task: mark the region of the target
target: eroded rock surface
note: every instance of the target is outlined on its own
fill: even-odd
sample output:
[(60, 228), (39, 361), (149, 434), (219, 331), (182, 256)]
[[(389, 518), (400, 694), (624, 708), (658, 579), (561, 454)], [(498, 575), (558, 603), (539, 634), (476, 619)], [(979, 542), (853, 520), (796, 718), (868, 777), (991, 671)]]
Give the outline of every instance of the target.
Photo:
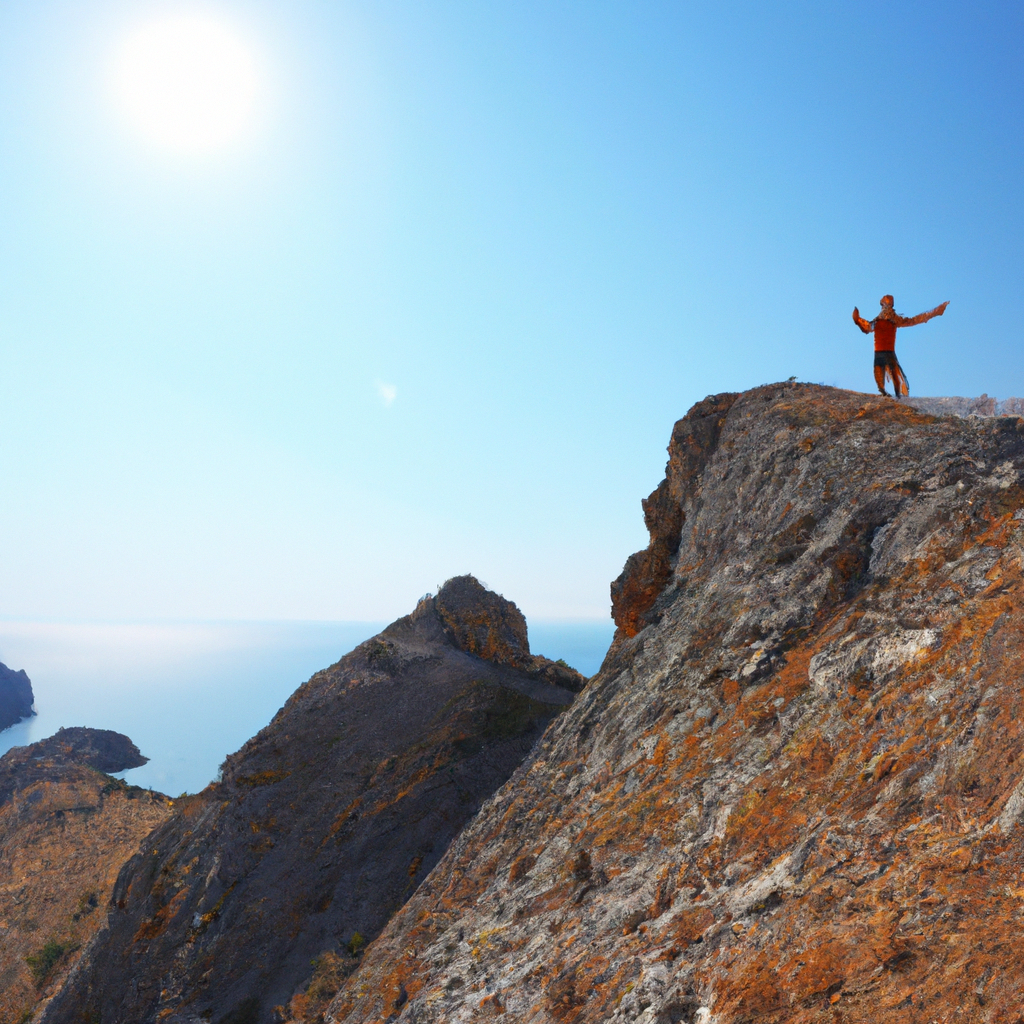
[(584, 681), (576, 672), (530, 654), (524, 620), (513, 604), (485, 590), (471, 577), (459, 577), (379, 634), (299, 688), (270, 724), (224, 763), (221, 781), (196, 796), (177, 801), (175, 816), (153, 834), (118, 879), (106, 930), (93, 942), (66, 988), (48, 1009), (45, 1021), (103, 1020), (104, 1024), (190, 1021), (261, 1022), (291, 1018), (314, 1020), (356, 965), (363, 942), (374, 937), (435, 864), (459, 829), (520, 764), (549, 722), (564, 710)]
[(955, 396), (935, 397), (912, 397), (902, 400), (907, 404), (923, 412), (935, 415), (954, 415), (965, 417), (1024, 416), (1024, 399), (1015, 397), (1000, 400), (983, 393), (979, 398)]
[(24, 670), (15, 671), (0, 662), (0, 730), (6, 729), (20, 721), (35, 714), (34, 707), (34, 698), (29, 678)]
[(19, 1022), (57, 990), (102, 922), (120, 866), (137, 850), (140, 841), (170, 814), (170, 801), (163, 795), (129, 786), (96, 770), (95, 761), (129, 767), (126, 761), (145, 762), (128, 737), (102, 730), (70, 729), (27, 747), (13, 748), (0, 758), (0, 1021)]
[(372, 946), (329, 1010), (336, 1022), (558, 1021), (663, 1024), (842, 1021), (856, 1022), (1018, 1021), (1024, 980), (1018, 940), (1024, 913), (1024, 593), (1024, 434), (1016, 417), (980, 421), (925, 415), (895, 401), (811, 385), (776, 385), (702, 401), (674, 429), (666, 480), (644, 505), (652, 546), (631, 560), (614, 587), (617, 640), (604, 665), (510, 781), (487, 803)]

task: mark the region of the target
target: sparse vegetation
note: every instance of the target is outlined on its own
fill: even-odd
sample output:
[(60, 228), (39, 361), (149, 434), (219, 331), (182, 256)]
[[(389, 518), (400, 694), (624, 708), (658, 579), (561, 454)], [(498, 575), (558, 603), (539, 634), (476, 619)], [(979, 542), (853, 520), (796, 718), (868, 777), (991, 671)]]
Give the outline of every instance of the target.
[(391, 675), (397, 672), (401, 667), (397, 649), (393, 643), (377, 637), (371, 642), (367, 657), (368, 662), (373, 668)]
[(240, 776), (236, 780), (239, 785), (253, 787), (276, 784), (286, 778), (291, 774), (289, 771), (279, 770), (265, 770), (251, 774)]
[(103, 777), (107, 780), (101, 790), (102, 795), (106, 796), (116, 792), (121, 794), (127, 799), (132, 800), (147, 794), (152, 797), (152, 791), (140, 786), (131, 784), (102, 772), (97, 771), (97, 774)]
[(342, 951), (326, 951), (312, 960), (313, 973), (305, 991), (293, 997), (290, 1006), (290, 1019), (306, 1021), (310, 1024), (322, 1024), (324, 1012), (345, 981), (357, 969), (359, 962), (358, 955), (366, 941), (356, 932)]
[(336, 952), (328, 951), (313, 960), (314, 972), (306, 992), (308, 998), (319, 1003), (328, 1001), (333, 998), (350, 973), (354, 970), (355, 965), (350, 958), (343, 957)]
[(37, 988), (42, 989), (56, 967), (66, 955), (78, 948), (77, 944), (71, 941), (61, 941), (51, 938), (36, 952), (24, 957)]
[(98, 893), (93, 889), (82, 894), (79, 900), (77, 908), (72, 917), (72, 921), (78, 921), (84, 916), (91, 914), (99, 905)]
[(233, 882), (220, 897), (210, 911), (201, 915), (198, 930), (200, 934), (205, 931), (208, 926), (219, 917), (225, 901), (234, 889), (238, 882)]

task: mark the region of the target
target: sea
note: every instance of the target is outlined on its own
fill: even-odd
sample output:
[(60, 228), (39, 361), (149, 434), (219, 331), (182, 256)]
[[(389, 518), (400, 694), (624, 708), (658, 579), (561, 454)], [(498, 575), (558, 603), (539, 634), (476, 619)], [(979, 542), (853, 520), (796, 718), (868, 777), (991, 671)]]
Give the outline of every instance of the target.
[[(129, 736), (150, 760), (146, 765), (119, 774), (126, 782), (175, 796), (199, 791), (215, 778), (223, 760), (267, 724), (299, 685), (381, 630), (386, 623), (352, 622), (51, 623), (0, 620), (0, 662), (15, 670), (24, 669), (31, 679), (37, 714), (0, 733), (0, 754), (49, 736), (62, 727), (83, 726), (116, 730)], [(565, 661), (587, 676), (597, 673), (615, 630), (611, 621), (537, 621), (528, 625), (531, 651)]]

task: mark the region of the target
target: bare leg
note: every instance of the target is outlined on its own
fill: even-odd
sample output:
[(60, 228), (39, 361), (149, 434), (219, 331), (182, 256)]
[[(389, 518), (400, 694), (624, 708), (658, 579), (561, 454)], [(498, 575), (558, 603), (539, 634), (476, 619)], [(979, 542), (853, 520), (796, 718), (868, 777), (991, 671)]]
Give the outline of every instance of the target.
[(905, 396), (909, 396), (909, 386), (901, 367), (897, 364), (892, 370), (893, 382), (893, 386), (896, 397)]
[(881, 366), (874, 366), (874, 378), (880, 394), (887, 395), (885, 387), (886, 368)]

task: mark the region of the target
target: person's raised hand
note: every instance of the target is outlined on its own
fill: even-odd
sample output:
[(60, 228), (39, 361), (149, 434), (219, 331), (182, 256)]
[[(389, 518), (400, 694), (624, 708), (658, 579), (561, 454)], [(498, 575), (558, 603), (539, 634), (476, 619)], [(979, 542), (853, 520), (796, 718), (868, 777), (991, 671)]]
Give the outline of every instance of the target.
[(948, 300), (938, 306), (936, 315), (942, 315), (949, 303)]
[(852, 316), (854, 321), (859, 321), (860, 317), (859, 310), (855, 305)]

